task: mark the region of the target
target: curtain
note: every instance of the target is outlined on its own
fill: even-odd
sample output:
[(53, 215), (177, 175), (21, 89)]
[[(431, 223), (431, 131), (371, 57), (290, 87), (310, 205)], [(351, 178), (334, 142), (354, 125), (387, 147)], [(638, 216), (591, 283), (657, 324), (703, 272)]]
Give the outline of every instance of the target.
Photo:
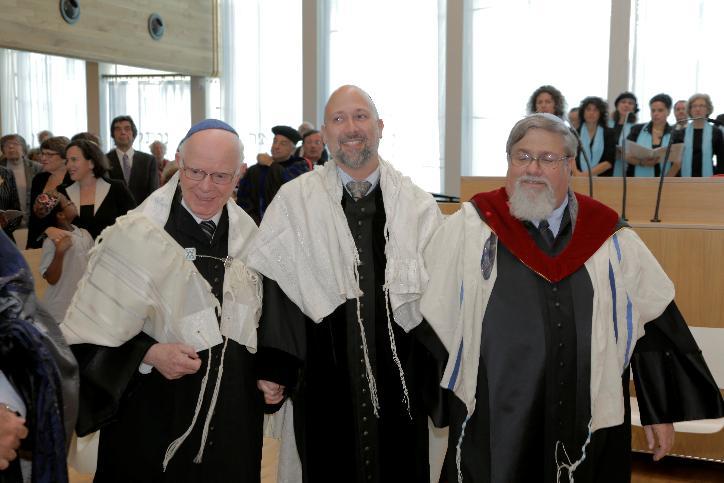
[(31, 147), (37, 146), (36, 134), (43, 130), (50, 130), (56, 135), (70, 136), (87, 129), (86, 92), (85, 64), (83, 61), (28, 52), (0, 49), (0, 101), (3, 133), (18, 133), (23, 136)]
[(167, 145), (167, 159), (172, 159), (178, 145), (191, 126), (190, 93), (190, 78), (186, 76), (150, 75), (137, 77), (125, 76), (105, 76), (103, 81), (106, 85), (107, 115), (102, 116), (103, 132), (107, 151), (114, 146), (110, 135), (110, 123), (114, 117), (121, 115), (131, 115), (138, 129), (138, 134), (134, 143), (134, 149), (146, 152), (150, 151), (149, 145), (154, 141), (159, 140)]
[(221, 0), (222, 36), (224, 46), (220, 79), (221, 118), (236, 129), (244, 143), (247, 163), (254, 164), (256, 152), (270, 152), (273, 137), (271, 130), (272, 126), (283, 124), (296, 128), (302, 121), (302, 18), (301, 0), (250, 0), (242, 2), (231, 0)]
[(355, 84), (368, 92), (373, 99), (385, 124), (379, 154), (427, 191), (439, 192), (441, 188), (441, 171), (444, 163), (441, 136), (444, 132), (445, 32), (444, 1), (432, 0), (369, 0), (365, 2), (351, 2), (343, 0), (328, 0), (329, 15), (328, 48), (328, 85), (331, 92), (343, 84)]
[(503, 176), (506, 172), (505, 142), (513, 125), (526, 114), (526, 107), (529, 97), (539, 86), (549, 84), (560, 90), (566, 99), (569, 109), (578, 105), (583, 98), (590, 95), (607, 98), (611, 0), (471, 0), (466, 14), (471, 22), (470, 37), (471, 53), (464, 56), (469, 63), (471, 79), (468, 95), (471, 100), (469, 111), (464, 119), (469, 129), (463, 142), (472, 149), (470, 171), (463, 171), (461, 175), (490, 176)]
[[(685, 2), (666, 0), (636, 0), (634, 5), (632, 45), (632, 88), (637, 95), (641, 109), (639, 119), (649, 120), (648, 99), (661, 92), (669, 94), (675, 101), (679, 99), (687, 100), (693, 93), (702, 92), (711, 96), (715, 109), (714, 116), (724, 111), (724, 62), (722, 62), (721, 21), (724, 17), (724, 3), (719, 0), (696, 0)], [(674, 120), (672, 108), (670, 123)]]

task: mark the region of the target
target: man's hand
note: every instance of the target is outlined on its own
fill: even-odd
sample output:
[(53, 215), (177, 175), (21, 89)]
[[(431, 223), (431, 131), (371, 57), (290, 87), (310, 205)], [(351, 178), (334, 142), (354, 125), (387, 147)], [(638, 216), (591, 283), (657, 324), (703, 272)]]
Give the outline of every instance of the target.
[(654, 451), (654, 461), (658, 461), (664, 457), (672, 449), (674, 442), (674, 427), (672, 423), (666, 423), (662, 424), (656, 424), (645, 426), (643, 427), (645, 432), (649, 450)]
[(257, 156), (257, 161), (258, 163), (266, 166), (270, 166), (273, 162), (273, 158), (269, 155), (266, 153), (259, 153)]
[(25, 420), (3, 406), (0, 410), (0, 470), (4, 470), (8, 468), (9, 464), (17, 457), (17, 450), (20, 445), (21, 440), (28, 436), (28, 430), (25, 424)]
[(185, 344), (167, 343), (155, 343), (147, 352), (143, 362), (152, 366), (157, 370), (165, 377), (170, 380), (178, 379), (185, 375), (196, 373), (199, 369), (201, 365), (201, 361), (197, 353), (192, 347)]
[(262, 391), (264, 395), (264, 399), (266, 404), (274, 405), (279, 403), (283, 400), (284, 386), (278, 384), (270, 381), (262, 380), (258, 380), (257, 385), (258, 389)]
[(4, 229), (7, 226), (8, 222), (6, 217), (4, 214), (0, 214), (0, 228)]

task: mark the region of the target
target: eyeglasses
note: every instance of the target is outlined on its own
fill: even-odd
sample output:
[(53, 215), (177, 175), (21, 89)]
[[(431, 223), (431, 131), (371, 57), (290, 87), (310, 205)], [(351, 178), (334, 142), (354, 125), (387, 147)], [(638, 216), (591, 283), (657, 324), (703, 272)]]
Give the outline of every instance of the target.
[(182, 167), (183, 171), (186, 177), (195, 181), (203, 181), (208, 176), (210, 177), (212, 182), (216, 184), (223, 185), (229, 184), (238, 171), (234, 173), (219, 172), (209, 173), (203, 170), (194, 168)]
[(543, 169), (555, 170), (559, 165), (562, 162), (572, 157), (568, 155), (559, 155), (552, 153), (543, 153), (537, 157), (525, 152), (520, 152), (513, 155), (509, 155), (509, 161), (515, 166), (521, 168), (526, 167), (534, 161), (537, 161)]

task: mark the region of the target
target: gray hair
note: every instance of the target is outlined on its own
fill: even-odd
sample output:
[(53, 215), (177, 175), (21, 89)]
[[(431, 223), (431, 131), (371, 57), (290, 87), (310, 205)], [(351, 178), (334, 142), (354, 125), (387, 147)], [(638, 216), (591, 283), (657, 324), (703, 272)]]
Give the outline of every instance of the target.
[(559, 118), (551, 114), (545, 113), (536, 113), (528, 116), (517, 122), (511, 131), (506, 144), (506, 154), (511, 155), (512, 146), (521, 140), (527, 133), (531, 129), (542, 129), (555, 134), (560, 134), (564, 141), (565, 155), (573, 157), (577, 155), (578, 147), (578, 141), (576, 136), (566, 124)]
[(699, 100), (703, 100), (707, 108), (707, 117), (713, 113), (714, 109), (713, 104), (709, 95), (702, 93), (697, 93), (692, 95), (689, 99), (687, 103), (687, 114), (689, 117), (693, 117), (691, 114), (691, 105), (694, 101)]

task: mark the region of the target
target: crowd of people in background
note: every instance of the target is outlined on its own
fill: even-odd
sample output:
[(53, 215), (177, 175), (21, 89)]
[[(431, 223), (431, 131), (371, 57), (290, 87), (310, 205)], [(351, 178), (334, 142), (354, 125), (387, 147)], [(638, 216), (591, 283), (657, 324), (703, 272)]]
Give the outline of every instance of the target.
[[(104, 154), (99, 136), (85, 131), (70, 138), (42, 130), (34, 151), (18, 133), (0, 138), (0, 217), (1, 233), (0, 308), (14, 307), (11, 320), (28, 354), (52, 351), (57, 367), (46, 357), (28, 360), (46, 380), (59, 366), (67, 373), (54, 390), (35, 399), (46, 405), (0, 414), (0, 432), (11, 427), (14, 437), (7, 453), (0, 440), (0, 472), (16, 458), (15, 449), (28, 434), (24, 413), (39, 418), (29, 430), (39, 451), (31, 471), (50, 476), (41, 481), (64, 481), (65, 459), (57, 459), (75, 421), (78, 375), (64, 339), (73, 346), (81, 377), (78, 435), (102, 428), (96, 481), (154, 481), (259, 480), (263, 412), (281, 411), (285, 400), (294, 400), (292, 438), (299, 451), (280, 457), (288, 481), (366, 480), (427, 481), (434, 470), (428, 453), (428, 415), (437, 426), (451, 425), (446, 473), (452, 479), (487, 482), (486, 472), (501, 472), (504, 481), (547, 479), (563, 469), (589, 482), (601, 470), (616, 482), (630, 476), (629, 462), (620, 455), (630, 450), (628, 395), (628, 357), (636, 357), (636, 336), (653, 352), (670, 354), (642, 324), (666, 334), (676, 324), (681, 348), (700, 354), (673, 301), (673, 286), (646, 248), (609, 207), (571, 192), (568, 176), (660, 176), (706, 177), (724, 173), (724, 134), (710, 118), (714, 109), (709, 95), (697, 94), (676, 103), (663, 92), (649, 99), (651, 121), (638, 124), (639, 100), (631, 91), (617, 95), (612, 110), (602, 97), (588, 96), (570, 111), (560, 90), (544, 84), (527, 101), (528, 116), (515, 125), (508, 140), (506, 188), (475, 196), (445, 222), (433, 198), (377, 154), (384, 125), (370, 96), (356, 86), (342, 86), (328, 99), (323, 127), (276, 125), (270, 152), (257, 154), (255, 164), (247, 167), (239, 133), (223, 121), (205, 120), (192, 126), (170, 161), (164, 142), (152, 141), (149, 154), (133, 148), (139, 131), (131, 116), (117, 116), (109, 125), (114, 148)], [(613, 314), (589, 314), (593, 291), (588, 276), (608, 282), (614, 261), (627, 294), (638, 290), (620, 266), (622, 250), (656, 284), (659, 300), (637, 297), (637, 335), (629, 329), (625, 364), (615, 362), (625, 340), (606, 341), (594, 331), (618, 315), (613, 294)], [(19, 227), (28, 227), (26, 249), (42, 249), (39, 271), (48, 284), (43, 307), (36, 306), (27, 269), (10, 241)], [(700, 399), (711, 404), (701, 411), (677, 412), (691, 418), (724, 414), (719, 390), (708, 379), (698, 384)], [(657, 442), (656, 457), (661, 458), (673, 445), (673, 415), (647, 424)], [(576, 378), (577, 359), (591, 360), (588, 350), (600, 350), (605, 382)], [(570, 244), (586, 255), (565, 274), (539, 260), (554, 260)], [(627, 141), (649, 150), (681, 144), (669, 166), (658, 156), (629, 152)], [(494, 283), (531, 301), (544, 289), (548, 300), (524, 305), (490, 290)], [(606, 384), (607, 400), (578, 400), (577, 388)], [(510, 427), (508, 438), (493, 452), (487, 443), (496, 430), (493, 417)], [(482, 319), (497, 331), (500, 349), (483, 351)], [(512, 317), (530, 325), (524, 352), (507, 322)], [(577, 325), (602, 347), (575, 348)], [(597, 244), (580, 248), (573, 227), (595, 236)], [(532, 451), (547, 450), (533, 465), (514, 449), (525, 446)], [(582, 262), (601, 258), (609, 269), (589, 274)], [(518, 392), (515, 415), (495, 399)], [(63, 324), (35, 334), (31, 318)], [(557, 448), (562, 440), (577, 463), (561, 463)], [(509, 380), (508, 368), (520, 363), (527, 380)], [(582, 318), (573, 308), (573, 300), (587, 300)], [(563, 417), (570, 407), (584, 408), (576, 419)], [(659, 396), (661, 380), (642, 380)], [(538, 345), (546, 326), (557, 334)], [(476, 375), (488, 363), (490, 382)], [(608, 259), (615, 251), (597, 248), (615, 244), (619, 260)], [(476, 399), (491, 410), (474, 413)], [(654, 409), (664, 403), (653, 397), (645, 402)], [(462, 280), (480, 283), (462, 292)], [(699, 373), (707, 372), (704, 360), (695, 360)], [(464, 381), (455, 383), (460, 362)], [(548, 343), (557, 359), (546, 359)], [(444, 397), (439, 381), (453, 392)], [(463, 349), (463, 335), (474, 343)], [(428, 281), (438, 289), (424, 293)], [(677, 122), (667, 123), (673, 109)]]
[[(693, 94), (688, 100), (679, 100), (674, 103), (671, 97), (663, 92), (649, 99), (650, 119), (649, 123), (638, 123), (639, 104), (635, 94), (627, 91), (619, 94), (614, 101), (613, 110), (609, 110), (608, 104), (602, 97), (588, 96), (566, 113), (566, 100), (562, 93), (552, 85), (543, 85), (534, 91), (527, 104), (528, 113), (549, 113), (567, 121), (578, 134), (580, 146), (574, 171), (574, 175), (587, 175), (589, 168), (593, 176), (622, 176), (625, 165), (627, 176), (659, 176), (663, 167), (661, 157), (640, 158), (631, 153), (626, 153), (626, 140), (650, 149), (654, 149), (674, 144), (683, 144), (680, 156), (672, 156), (666, 170), (666, 176), (705, 177), (724, 173), (724, 113), (712, 120), (714, 106), (709, 95), (702, 93)], [(667, 123), (673, 109), (675, 118), (674, 124)]]

